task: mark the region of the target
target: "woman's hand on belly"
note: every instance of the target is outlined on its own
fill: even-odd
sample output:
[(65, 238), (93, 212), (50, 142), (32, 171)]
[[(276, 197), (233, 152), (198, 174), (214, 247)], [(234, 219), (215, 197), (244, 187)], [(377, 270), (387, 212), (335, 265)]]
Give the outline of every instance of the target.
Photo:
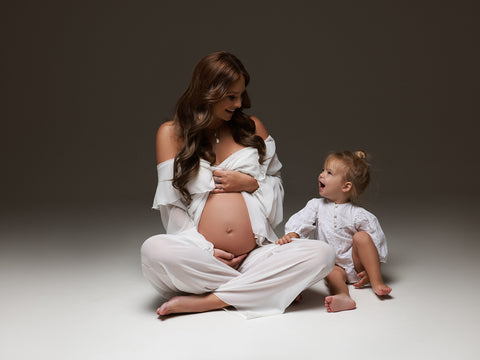
[(247, 174), (238, 171), (230, 170), (216, 170), (213, 172), (213, 176), (215, 184), (215, 189), (211, 191), (214, 193), (237, 192), (245, 191), (251, 193), (257, 190), (259, 186), (255, 178)]
[(214, 257), (235, 269), (237, 269), (246, 257), (249, 254), (244, 254), (237, 256), (233, 254), (226, 251), (220, 249), (214, 248)]

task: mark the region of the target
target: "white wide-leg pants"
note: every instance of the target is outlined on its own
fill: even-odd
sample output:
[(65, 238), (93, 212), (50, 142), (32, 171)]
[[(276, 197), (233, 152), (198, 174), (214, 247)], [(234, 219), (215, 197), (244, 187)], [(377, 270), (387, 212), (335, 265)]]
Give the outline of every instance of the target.
[(151, 237), (145, 241), (141, 248), (143, 273), (166, 301), (177, 294), (196, 294), (213, 293), (224, 302), (235, 307), (245, 318), (251, 318), (282, 313), (300, 292), (327, 276), (334, 267), (335, 254), (332, 248), (324, 242), (305, 239), (296, 239), (290, 243), (283, 245), (270, 244), (254, 249), (237, 270), (225, 264), (206, 251), (183, 240), (181, 234), (175, 235), (166, 234)]

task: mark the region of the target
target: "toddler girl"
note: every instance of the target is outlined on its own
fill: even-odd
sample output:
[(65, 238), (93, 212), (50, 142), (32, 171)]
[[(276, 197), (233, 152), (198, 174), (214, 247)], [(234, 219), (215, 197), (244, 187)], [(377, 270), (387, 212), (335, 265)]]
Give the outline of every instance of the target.
[(370, 182), (370, 171), (369, 166), (365, 160), (367, 154), (362, 151), (351, 152), (346, 151), (329, 155), (325, 161), (324, 168), (319, 176), (319, 193), (322, 198), (311, 199), (304, 208), (290, 217), (285, 226), (285, 235), (275, 243), (284, 244), (291, 242), (293, 238), (308, 238), (312, 231), (316, 230), (316, 239), (322, 240), (332, 246), (336, 253), (336, 265), (326, 280), (332, 296), (326, 297), (325, 304), (327, 311), (332, 312), (352, 309), (356, 308), (356, 303), (350, 296), (347, 283), (354, 283), (355, 288), (360, 288), (370, 282), (375, 293), (379, 296), (386, 296), (393, 290), (383, 282), (380, 270), (380, 262), (386, 262), (387, 250), (385, 236), (376, 217), (372, 213), (354, 204)]

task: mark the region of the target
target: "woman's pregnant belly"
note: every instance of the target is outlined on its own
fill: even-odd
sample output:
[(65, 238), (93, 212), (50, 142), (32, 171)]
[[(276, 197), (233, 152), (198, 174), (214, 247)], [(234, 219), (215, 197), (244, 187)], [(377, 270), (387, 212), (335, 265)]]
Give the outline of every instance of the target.
[(212, 242), (215, 248), (221, 249), (230, 252), (236, 256), (247, 253), (254, 249), (256, 245), (255, 238), (253, 233), (247, 208), (245, 202), (241, 193), (221, 193), (219, 194), (210, 194), (207, 200), (199, 222), (198, 230), (208, 241)]

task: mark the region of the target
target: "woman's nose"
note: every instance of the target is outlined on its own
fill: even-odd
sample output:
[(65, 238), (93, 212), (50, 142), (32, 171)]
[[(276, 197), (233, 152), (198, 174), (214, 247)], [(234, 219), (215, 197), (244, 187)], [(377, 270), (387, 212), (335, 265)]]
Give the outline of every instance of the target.
[(242, 100), (241, 98), (237, 98), (235, 101), (234, 106), (237, 108), (241, 108), (242, 106)]

